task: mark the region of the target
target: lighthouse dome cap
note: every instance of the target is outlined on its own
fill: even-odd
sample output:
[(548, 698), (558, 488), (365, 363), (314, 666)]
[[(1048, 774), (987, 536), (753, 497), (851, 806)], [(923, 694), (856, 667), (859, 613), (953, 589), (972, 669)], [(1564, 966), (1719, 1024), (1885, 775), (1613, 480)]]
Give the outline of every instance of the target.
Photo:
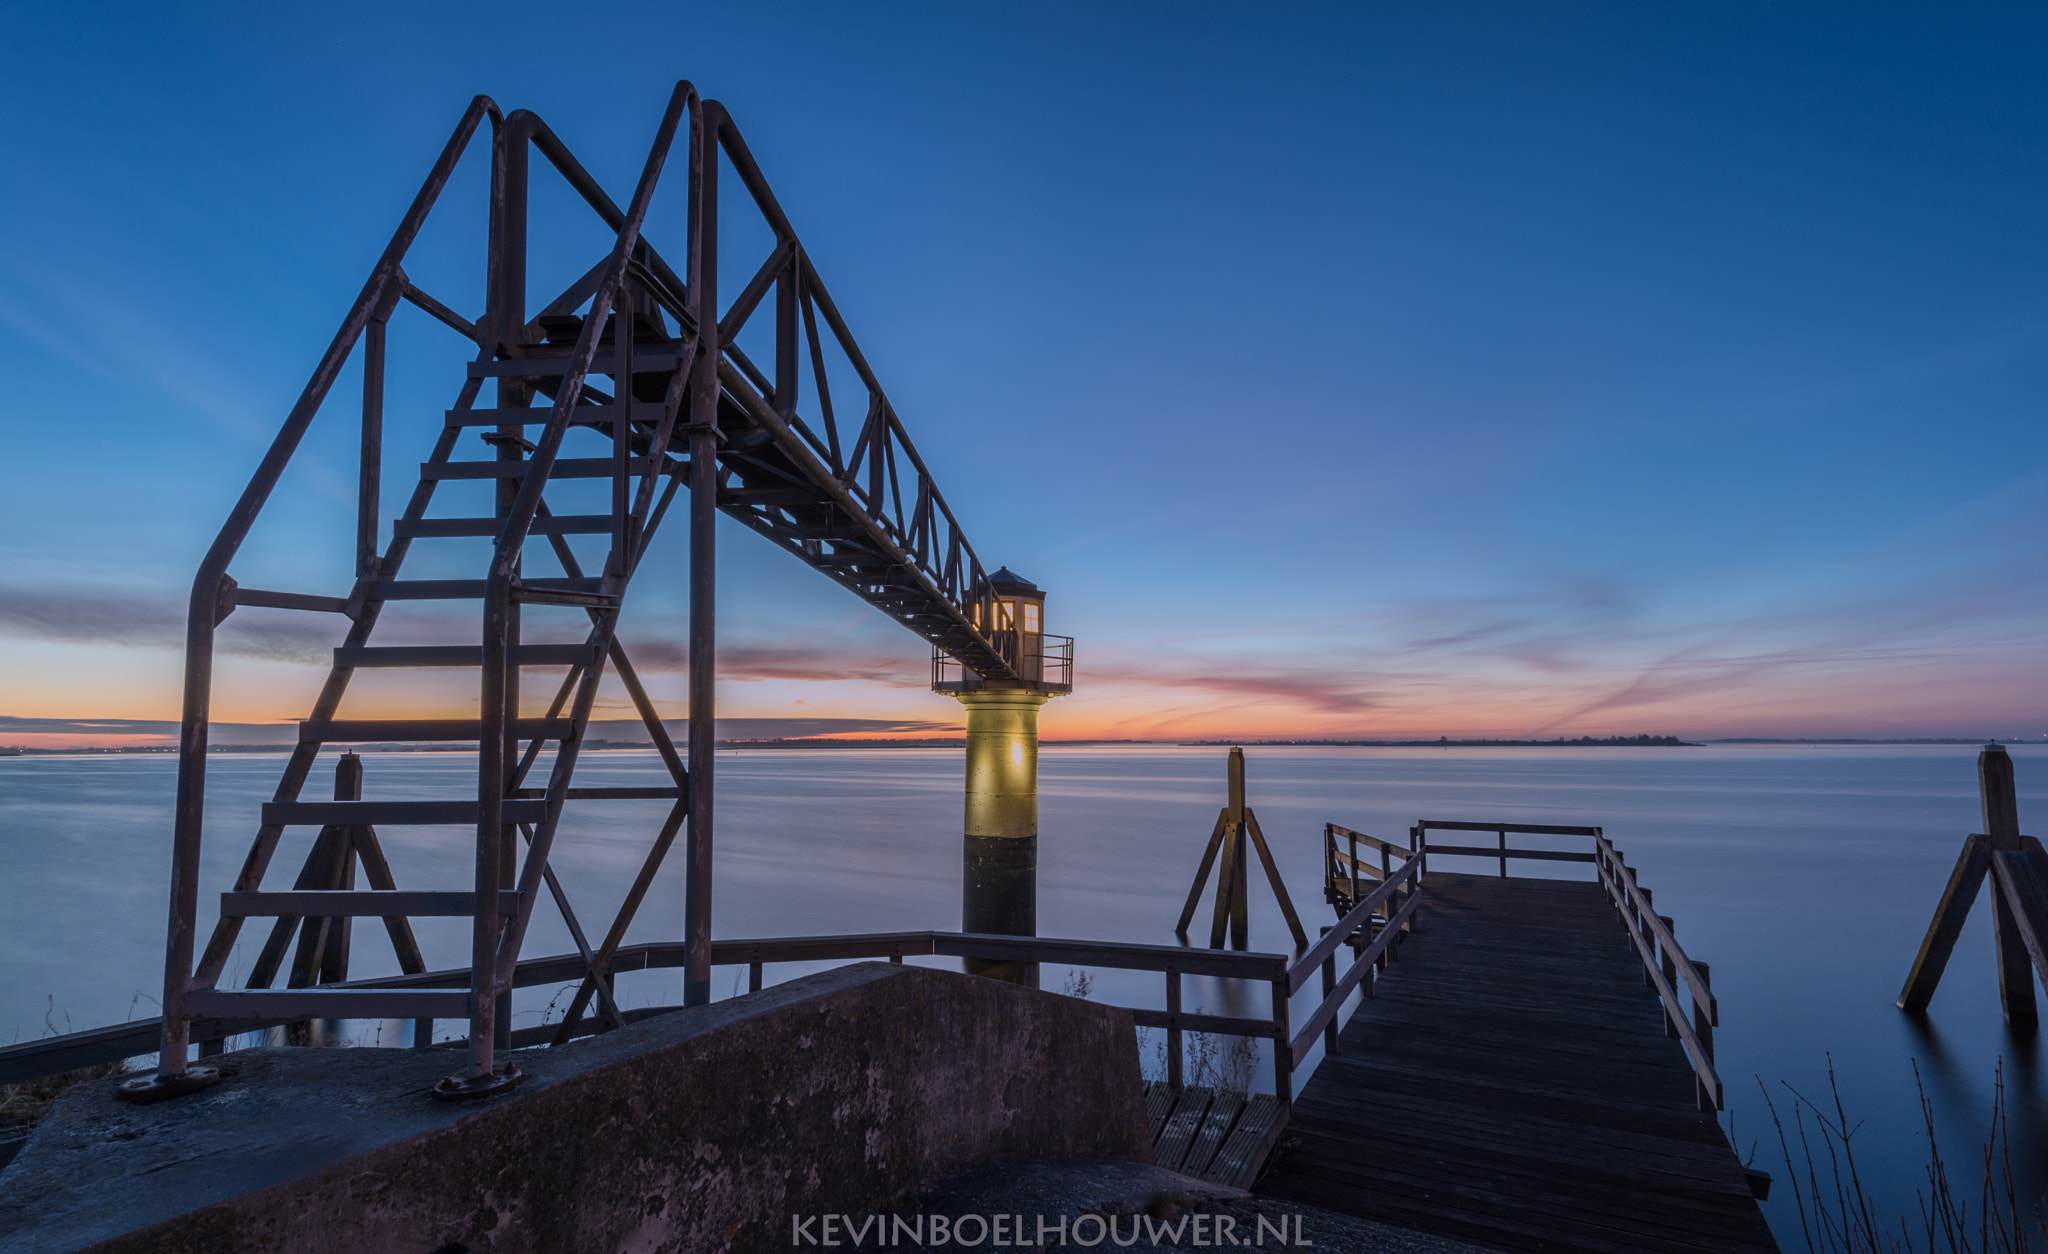
[(1042, 595), (1041, 590), (1034, 584), (1011, 571), (1006, 566), (989, 575), (989, 583), (993, 591), (1000, 595), (1014, 595), (1019, 594)]

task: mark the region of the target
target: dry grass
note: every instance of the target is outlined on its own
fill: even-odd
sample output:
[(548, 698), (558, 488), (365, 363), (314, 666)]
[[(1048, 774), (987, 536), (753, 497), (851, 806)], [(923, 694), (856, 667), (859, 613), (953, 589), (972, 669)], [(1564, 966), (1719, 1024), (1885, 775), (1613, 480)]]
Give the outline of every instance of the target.
[[(1256, 1042), (1250, 1037), (1188, 1032), (1184, 1034), (1183, 1079), (1185, 1086), (1247, 1095), (1257, 1073), (1258, 1053)], [(1141, 1058), (1150, 1058), (1145, 1070), (1148, 1079), (1165, 1080), (1169, 1074), (1167, 1035), (1164, 1031), (1140, 1027), (1138, 1031)], [(1206, 1013), (1202, 1008), (1196, 1007), (1195, 1014)]]
[(0, 1141), (26, 1135), (46, 1114), (54, 1102), (67, 1090), (79, 1084), (123, 1074), (129, 1069), (125, 1060), (87, 1067), (13, 1084), (0, 1085)]
[[(1915, 1062), (1914, 1071), (1929, 1150), (1925, 1188), (1915, 1189), (1920, 1217), (1915, 1223), (1901, 1212), (1894, 1223), (1866, 1193), (1854, 1157), (1852, 1139), (1863, 1124), (1848, 1121), (1829, 1057), (1830, 1111), (1785, 1084), (1793, 1099), (1794, 1131), (1790, 1137), (1767, 1088), (1763, 1093), (1778, 1135), (1806, 1243), (1812, 1254), (2028, 1254), (2031, 1233), (2040, 1232), (2041, 1217), (2037, 1210), (2031, 1224), (2022, 1212), (2010, 1161), (2001, 1064), (1994, 1076), (1993, 1114), (1981, 1156), (1982, 1178), (1973, 1200), (1966, 1184), (1960, 1197), (1936, 1142), (1934, 1114)], [(1803, 1151), (1796, 1162), (1789, 1149), (1794, 1136)], [(1817, 1152), (1826, 1159), (1827, 1171), (1821, 1172)]]

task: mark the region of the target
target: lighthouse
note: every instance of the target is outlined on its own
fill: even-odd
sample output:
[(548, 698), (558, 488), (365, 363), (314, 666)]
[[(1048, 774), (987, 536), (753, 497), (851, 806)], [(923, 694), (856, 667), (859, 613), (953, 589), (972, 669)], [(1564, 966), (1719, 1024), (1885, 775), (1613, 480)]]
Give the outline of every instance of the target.
[[(987, 596), (976, 601), (975, 623), (1017, 677), (983, 677), (942, 653), (934, 653), (934, 689), (958, 700), (966, 710), (962, 930), (971, 934), (1036, 935), (1038, 713), (1047, 700), (1072, 690), (1072, 639), (1045, 632), (1045, 593), (1005, 567), (987, 578)], [(968, 972), (1035, 986), (1036, 964), (967, 959)]]

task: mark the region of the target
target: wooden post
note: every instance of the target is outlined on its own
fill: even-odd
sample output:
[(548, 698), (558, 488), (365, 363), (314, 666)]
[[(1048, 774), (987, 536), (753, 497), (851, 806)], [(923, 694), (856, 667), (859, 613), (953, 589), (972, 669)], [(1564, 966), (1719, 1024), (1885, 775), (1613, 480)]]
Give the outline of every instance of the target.
[[(1325, 1004), (1334, 993), (1336, 985), (1336, 962), (1334, 953), (1326, 958), (1321, 969), (1321, 992)], [(1339, 1052), (1339, 1036), (1337, 1016), (1333, 1015), (1325, 1031), (1325, 1044), (1326, 1056), (1336, 1056)], [(1322, 934), (1327, 935), (1331, 928), (1326, 926), (1321, 929)], [(1370, 919), (1363, 926), (1370, 928)]]
[[(1693, 1029), (1708, 1063), (1713, 1063), (1715, 1055), (1713, 1038), (1714, 1024), (1706, 1006), (1695, 996), (1693, 1000)], [(1695, 1076), (1697, 1105), (1701, 1111), (1713, 1111), (1719, 1109), (1714, 1094), (1710, 1093), (1704, 1081)], [(1708, 963), (1694, 961), (1692, 965), (1702, 984), (1711, 989), (1711, 969)]]
[[(1677, 994), (1677, 970), (1674, 958), (1669, 947), (1660, 942), (1658, 946), (1661, 968), (1667, 985), (1672, 988), (1675, 1000)], [(1677, 1007), (1666, 1007), (1665, 1024), (1667, 1037), (1675, 1039), (1680, 1035)], [(1658, 916), (1668, 932), (1675, 934), (1675, 921), (1672, 917)]]
[[(1227, 929), (1233, 949), (1248, 948), (1248, 907), (1249, 863), (1256, 852), (1297, 947), (1306, 950), (1308, 938), (1252, 810), (1245, 804), (1244, 757), (1241, 748), (1232, 747), (1228, 759), (1226, 805), (1221, 810), (1177, 924), (1176, 934), (1185, 937), (1211, 868), (1220, 855), (1216, 896), (1213, 908), (1210, 947), (1222, 949)], [(1332, 866), (1336, 852), (1327, 824), (1325, 829), (1326, 891), (1337, 890)], [(1358, 890), (1354, 838), (1351, 880), (1354, 901)]]
[[(338, 983), (347, 980), (353, 919), (343, 916), (330, 920), (320, 972), (320, 983)], [(335, 833), (335, 858), (337, 865), (332, 887), (337, 890), (350, 891), (356, 887), (356, 828), (340, 826)], [(338, 758), (335, 775), (334, 799), (338, 801), (361, 801), (363, 788), (363, 768), (361, 756), (345, 752)]]
[[(1237, 873), (1237, 864), (1243, 857), (1243, 830), (1241, 824), (1226, 817), (1221, 862), (1218, 871), (1217, 889), (1212, 912), (1210, 948), (1222, 948), (1231, 917)], [(1231, 813), (1226, 806), (1226, 816)]]
[(1248, 872), (1250, 835), (1245, 801), (1244, 758), (1241, 748), (1233, 746), (1228, 759), (1228, 801), (1234, 834), (1233, 857), (1225, 863), (1231, 874), (1228, 889), (1230, 900), (1231, 946), (1240, 950), (1248, 948)]
[[(1353, 908), (1360, 899), (1359, 870), (1357, 837), (1354, 832), (1349, 838), (1350, 870), (1350, 904)], [(1382, 858), (1386, 856), (1382, 849)]]
[(1293, 1058), (1290, 1022), (1290, 994), (1288, 978), (1284, 974), (1272, 982), (1273, 1021), (1276, 1031), (1274, 1047), (1275, 1094), (1282, 1103), (1291, 1108), (1293, 1096)]
[[(2006, 1022), (2016, 1026), (2030, 1026), (2038, 1022), (2030, 962), (2012, 907), (2004, 892), (1992, 893), (2000, 999)], [(2002, 745), (1987, 745), (1977, 758), (1984, 831), (1991, 854), (2021, 850), (2013, 769), (2010, 757)]]
[[(1654, 933), (1645, 920), (1641, 905), (1637, 905), (1634, 914), (1634, 923), (1637, 931), (1652, 947), (1655, 943)], [(1654, 905), (1652, 891), (1647, 889), (1640, 889), (1642, 903)], [(1646, 968), (1644, 976), (1644, 986), (1654, 988), (1654, 981)], [(1631, 867), (1630, 876), (1633, 883), (1636, 879), (1636, 871)]]
[(1183, 1033), (1177, 1022), (1182, 1007), (1181, 978), (1179, 971), (1169, 969), (1166, 973), (1167, 986), (1166, 995), (1166, 1011), (1176, 1020), (1167, 1028), (1167, 1081), (1169, 1086), (1177, 1090), (1183, 1087)]
[(1507, 878), (1507, 843), (1505, 830), (1501, 830), (1498, 835), (1500, 853), (1499, 858), (1499, 877)]
[[(1380, 926), (1366, 928), (1365, 939), (1369, 942), (1375, 934), (1391, 923), (1398, 904), (1405, 901), (1405, 892), (1391, 893), (1380, 909)], [(1380, 850), (1381, 883), (1386, 883), (1391, 876), (1391, 855), (1383, 845)], [(1398, 939), (1389, 942), (1388, 946), (1375, 961), (1375, 971), (1384, 970), (1391, 958), (1391, 952)]]

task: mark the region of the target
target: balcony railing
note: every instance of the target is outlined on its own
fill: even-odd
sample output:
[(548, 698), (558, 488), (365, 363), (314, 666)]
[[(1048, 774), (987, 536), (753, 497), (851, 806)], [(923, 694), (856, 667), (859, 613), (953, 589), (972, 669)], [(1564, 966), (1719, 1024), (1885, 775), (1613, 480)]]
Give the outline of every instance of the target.
[[(1073, 679), (1073, 637), (1004, 632), (993, 639), (1005, 660), (1011, 663), (1029, 688), (1060, 693), (1071, 692)], [(990, 686), (956, 659), (935, 647), (932, 656), (932, 689), (941, 692), (976, 691), (991, 687), (1010, 687), (1005, 680)]]

